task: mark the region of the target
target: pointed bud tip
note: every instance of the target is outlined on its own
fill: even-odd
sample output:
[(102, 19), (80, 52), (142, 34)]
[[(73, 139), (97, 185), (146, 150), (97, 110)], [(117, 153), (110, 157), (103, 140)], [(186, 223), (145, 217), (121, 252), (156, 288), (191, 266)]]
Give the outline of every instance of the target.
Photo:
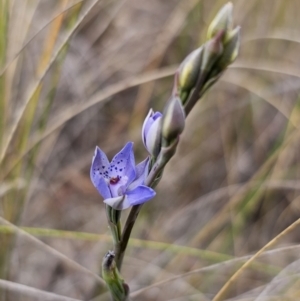
[(207, 38), (210, 39), (214, 37), (220, 30), (224, 30), (226, 32), (232, 29), (233, 23), (232, 19), (233, 11), (233, 3), (229, 2), (223, 6), (219, 11), (215, 17), (210, 24), (208, 29), (207, 32)]
[(223, 51), (223, 48), (222, 39), (225, 33), (222, 29), (219, 33), (214, 36), (211, 40), (207, 41), (205, 45), (204, 46), (204, 52), (203, 57), (201, 63), (201, 70), (206, 70), (208, 73), (218, 58), (222, 55)]
[(181, 100), (177, 97), (172, 97), (166, 106), (165, 111), (163, 116), (162, 127), (162, 135), (165, 140), (170, 142), (171, 141), (177, 138), (182, 132), (184, 128), (185, 124), (185, 113), (180, 101)]
[(179, 90), (182, 91), (188, 91), (194, 88), (195, 85), (199, 74), (200, 70), (201, 59), (203, 51), (203, 47), (200, 47), (189, 54), (184, 60), (179, 67), (178, 72), (178, 82)]
[(224, 30), (220, 30), (207, 44), (211, 52), (214, 52), (216, 54), (221, 54), (222, 50), (223, 50), (223, 46), (222, 41), (225, 35), (226, 34)]
[(224, 7), (225, 9), (230, 11), (231, 14), (233, 10), (233, 3), (231, 2), (229, 2), (225, 4)]
[(240, 46), (240, 32), (241, 28), (242, 27), (238, 26), (237, 27), (228, 33), (224, 42), (224, 50), (222, 55), (220, 59), (217, 63), (218, 67), (220, 70), (224, 70), (231, 64), (235, 61), (238, 55)]

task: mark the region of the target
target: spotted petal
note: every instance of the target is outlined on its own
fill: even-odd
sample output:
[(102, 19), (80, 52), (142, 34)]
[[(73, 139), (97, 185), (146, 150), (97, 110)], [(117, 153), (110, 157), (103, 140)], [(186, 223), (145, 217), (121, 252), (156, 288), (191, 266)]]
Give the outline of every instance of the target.
[(116, 154), (111, 163), (110, 166), (109, 170), (110, 176), (115, 178), (118, 177), (122, 177), (126, 176), (128, 178), (127, 183), (128, 183), (127, 187), (135, 178), (135, 162), (133, 150), (133, 144), (132, 142), (128, 142), (121, 151), (117, 154)]
[(98, 147), (96, 147), (90, 171), (90, 177), (93, 184), (97, 189), (100, 194), (101, 194), (103, 198), (110, 198), (111, 194), (106, 181), (105, 180), (106, 176), (107, 178), (108, 172), (109, 162), (104, 152)]

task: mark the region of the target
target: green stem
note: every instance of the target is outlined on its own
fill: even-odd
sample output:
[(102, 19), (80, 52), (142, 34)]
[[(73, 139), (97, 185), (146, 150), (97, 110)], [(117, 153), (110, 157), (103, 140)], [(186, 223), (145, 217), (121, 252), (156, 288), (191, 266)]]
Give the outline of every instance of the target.
[[(147, 178), (144, 185), (154, 188), (158, 183), (161, 177), (164, 167), (175, 153), (177, 145), (179, 140), (175, 139), (170, 145), (166, 145), (164, 142), (160, 152), (157, 158), (153, 165)], [(130, 237), (133, 227), (137, 218), (142, 207), (142, 203), (141, 205), (136, 205), (132, 207), (124, 227), (120, 241), (115, 245), (115, 259), (117, 267), (120, 272), (123, 260), (125, 253)]]
[[(158, 183), (160, 179), (162, 173), (165, 166), (175, 153), (178, 142), (178, 139), (174, 141), (169, 146), (167, 142), (164, 142), (159, 155), (154, 163), (146, 180), (144, 185), (154, 188)], [(136, 205), (132, 207), (128, 217), (125, 224), (122, 234), (119, 241), (115, 245), (114, 252), (115, 250), (115, 259), (117, 267), (120, 272), (123, 260), (125, 253), (130, 237), (133, 228), (142, 206), (143, 205)], [(206, 81), (208, 73), (203, 69), (198, 79), (196, 86), (188, 100), (185, 106), (185, 112), (187, 116), (199, 98), (203, 95), (202, 90)]]
[(196, 85), (195, 89), (194, 89), (189, 98), (184, 106), (186, 115), (186, 118), (200, 97), (200, 93), (205, 83), (205, 82), (207, 75), (207, 71), (206, 73), (203, 69), (198, 79)]
[(113, 209), (111, 206), (106, 205), (106, 209), (107, 219), (110, 227), (114, 242), (114, 249), (120, 243), (121, 237), (121, 224), (120, 222), (121, 212), (122, 211)]
[(132, 230), (138, 215), (142, 206), (143, 205), (136, 205), (132, 207), (128, 217), (125, 224), (121, 238), (119, 242), (115, 247), (115, 258), (118, 270), (120, 271), (121, 269), (123, 260), (125, 253), (129, 240), (131, 233)]

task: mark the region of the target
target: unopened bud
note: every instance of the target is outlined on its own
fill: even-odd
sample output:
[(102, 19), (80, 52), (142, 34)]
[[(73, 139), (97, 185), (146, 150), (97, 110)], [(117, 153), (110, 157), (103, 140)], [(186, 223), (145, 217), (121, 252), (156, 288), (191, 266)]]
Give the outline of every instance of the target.
[(143, 124), (142, 133), (143, 142), (146, 148), (149, 153), (150, 154), (155, 157), (157, 156), (160, 150), (161, 136), (161, 122), (162, 114), (159, 112), (154, 112), (151, 108)]
[(180, 91), (188, 91), (194, 88), (198, 77), (200, 72), (201, 60), (203, 52), (203, 47), (200, 47), (189, 54), (184, 60), (179, 67), (178, 72), (178, 83)]
[(164, 111), (162, 123), (162, 135), (163, 137), (168, 143), (176, 139), (182, 132), (184, 128), (185, 124), (185, 113), (180, 101), (181, 100), (177, 97), (172, 97), (169, 101)]
[(113, 251), (109, 251), (104, 257), (102, 263), (102, 274), (103, 278), (106, 283), (113, 298), (113, 300), (118, 301), (122, 301), (127, 300), (127, 298), (129, 294), (129, 290), (127, 285), (126, 285), (117, 268), (115, 260), (115, 254)]
[(232, 29), (232, 14), (233, 6), (231, 2), (229, 2), (221, 8), (213, 20), (210, 24), (207, 33), (207, 38), (210, 39), (214, 37), (215, 35), (221, 31), (224, 31), (226, 35), (227, 31), (228, 31)]
[(221, 31), (216, 35), (204, 45), (204, 51), (202, 60), (201, 65), (201, 70), (210, 71), (210, 70), (215, 62), (219, 59), (223, 52), (223, 48), (222, 39), (224, 35), (224, 31)]
[(224, 42), (224, 49), (221, 57), (217, 63), (218, 67), (222, 70), (223, 70), (230, 64), (234, 62), (237, 57), (239, 52), (240, 42), (240, 28), (238, 25), (235, 29), (229, 32)]

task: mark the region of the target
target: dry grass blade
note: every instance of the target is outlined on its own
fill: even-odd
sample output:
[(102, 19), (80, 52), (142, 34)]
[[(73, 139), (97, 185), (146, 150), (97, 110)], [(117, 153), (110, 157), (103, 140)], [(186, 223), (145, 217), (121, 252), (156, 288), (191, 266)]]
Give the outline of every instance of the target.
[[(174, 38), (179, 33), (181, 29), (185, 23), (188, 15), (195, 7), (200, 2), (197, 0), (191, 0), (189, 1), (179, 2), (164, 26), (161, 32), (157, 37), (153, 44), (145, 69), (148, 71), (157, 69), (162, 61), (167, 49)], [(135, 116), (131, 122), (135, 124), (141, 123), (143, 114), (140, 112), (144, 112), (152, 94), (154, 87), (154, 81), (148, 84), (143, 86), (139, 89), (133, 114)]]
[(239, 203), (246, 193), (251, 186), (251, 182), (256, 181), (265, 174), (276, 160), (281, 150), (288, 146), (291, 143), (297, 139), (299, 139), (300, 134), (299, 131), (294, 131), (288, 136), (284, 142), (281, 147), (280, 147), (275, 151), (269, 157), (264, 164), (252, 177), (252, 179), (247, 182), (228, 202), (214, 218), (214, 220), (212, 221), (199, 232), (193, 240), (194, 243), (201, 241), (208, 237), (209, 234), (213, 233), (214, 230), (218, 228), (227, 221), (228, 217), (226, 213), (233, 206)]
[(240, 61), (234, 64), (230, 69), (249, 69), (253, 70), (270, 72), (275, 73), (293, 76), (300, 78), (300, 70), (294, 66), (287, 64), (284, 62), (279, 62), (263, 60), (262, 61), (254, 60), (256, 61), (249, 60), (247, 61)]
[(7, 150), (15, 132), (17, 129), (29, 103), (35, 93), (38, 89), (42, 81), (59, 54), (68, 42), (77, 28), (81, 24), (84, 19), (97, 3), (100, 0), (95, 0), (78, 19), (78, 20), (70, 32), (66, 36), (61, 43), (56, 51), (52, 55), (52, 56), (44, 70), (39, 74), (38, 80), (29, 87), (27, 91), (28, 91), (23, 104), (19, 110), (16, 115), (17, 116), (15, 121), (11, 128), (8, 132), (6, 140), (3, 144), (0, 155), (0, 164), (5, 156)]
[[(133, 292), (131, 294), (132, 297), (136, 297), (148, 290), (155, 287), (164, 285), (171, 282), (181, 278), (204, 272), (212, 271), (216, 270), (221, 271), (223, 267), (224, 268), (234, 265), (238, 263), (246, 262), (248, 260), (252, 258), (252, 255), (249, 255), (241, 257), (232, 259), (219, 263), (218, 263), (197, 269), (178, 275), (169, 278), (152, 284), (148, 286)], [(297, 246), (293, 246), (283, 247), (264, 252), (261, 256), (269, 256), (267, 255), (273, 256), (277, 255), (286, 251), (295, 250), (299, 249), (300, 247), (298, 244)], [(276, 271), (279, 272), (279, 269), (275, 268), (274, 269), (274, 273), (276, 269)]]
[(97, 93), (83, 104), (79, 105), (77, 104), (68, 108), (62, 112), (60, 116), (56, 117), (51, 126), (42, 133), (37, 135), (33, 137), (32, 141), (28, 143), (28, 146), (24, 153), (20, 155), (10, 167), (4, 173), (4, 178), (15, 166), (36, 144), (40, 142), (51, 134), (58, 129), (68, 121), (79, 114), (91, 107), (101, 102), (104, 104), (104, 100), (107, 100), (114, 95), (120, 92), (135, 86), (155, 80), (169, 76), (174, 74), (176, 67), (171, 66), (171, 67), (162, 68), (162, 69), (151, 72), (129, 79), (123, 81), (112, 85), (105, 89)]
[[(270, 171), (269, 170), (277, 159), (281, 151), (287, 147), (291, 144), (299, 139), (300, 133), (299, 131), (293, 131), (285, 140), (282, 145), (275, 150), (268, 158), (265, 162), (255, 174), (243, 185), (241, 187), (229, 200), (226, 205), (225, 205), (215, 214), (214, 218), (203, 227), (195, 236), (192, 240), (190, 244), (194, 246), (206, 240), (229, 220), (230, 216), (229, 212), (236, 206), (240, 203), (251, 188), (254, 182), (261, 182), (260, 180), (266, 172)], [(171, 263), (177, 262), (181, 255), (177, 255), (172, 259)]]
[[(290, 116), (290, 112), (285, 108), (277, 104), (276, 97), (270, 92), (272, 91), (264, 91), (263, 87), (260, 86), (262, 86), (258, 80), (254, 78), (250, 78), (244, 79), (245, 78), (241, 75), (236, 76), (230, 76), (225, 79), (220, 80), (228, 83), (233, 84), (244, 89), (245, 89), (254, 94), (268, 103), (278, 110), (285, 118), (291, 122), (291, 124), (294, 128), (298, 128), (299, 126), (297, 122), (297, 120), (295, 120)], [(255, 69), (255, 67), (252, 68)]]
[(19, 56), (24, 49), (37, 37), (40, 32), (41, 31), (45, 29), (46, 27), (50, 25), (50, 23), (54, 21), (58, 18), (58, 19), (62, 17), (61, 16), (67, 13), (79, 4), (85, 1), (83, 0), (79, 0), (79, 1), (69, 6), (68, 8), (64, 9), (50, 21), (43, 26), (40, 30), (27, 41), (26, 42), (9, 61), (6, 62), (5, 66), (3, 66), (0, 70), (0, 76), (2, 76), (7, 69)]
[(21, 284), (13, 282), (6, 280), (0, 279), (0, 288), (11, 292), (20, 294), (20, 296), (29, 297), (33, 298), (33, 300), (54, 301), (81, 301), (78, 299), (71, 298), (48, 292), (31, 287)]
[(300, 265), (300, 260), (298, 259), (283, 269), (271, 282), (267, 284), (263, 290), (259, 295), (254, 301), (262, 301), (269, 297), (277, 295), (285, 295), (285, 297), (290, 297), (298, 299), (299, 295), (299, 287), (300, 273), (299, 269)]
[(62, 261), (63, 262), (72, 268), (81, 271), (87, 275), (91, 276), (92, 277), (100, 284), (104, 285), (104, 282), (101, 277), (100, 277), (94, 273), (77, 263), (58, 251), (49, 246), (33, 236), (6, 220), (2, 217), (0, 217), (0, 221), (5, 225), (7, 225), (13, 228), (15, 232), (25, 237), (38, 246), (42, 249), (51, 254), (57, 258), (61, 259)]
[(292, 231), (299, 225), (300, 225), (300, 219), (298, 219), (292, 224), (269, 242), (254, 255), (248, 260), (244, 263), (240, 269), (234, 273), (218, 293), (213, 299), (212, 301), (220, 301), (226, 297), (226, 294), (228, 290), (234, 282), (235, 282), (245, 269), (247, 269), (250, 265), (253, 262), (263, 253), (269, 248), (276, 244), (280, 239)]

